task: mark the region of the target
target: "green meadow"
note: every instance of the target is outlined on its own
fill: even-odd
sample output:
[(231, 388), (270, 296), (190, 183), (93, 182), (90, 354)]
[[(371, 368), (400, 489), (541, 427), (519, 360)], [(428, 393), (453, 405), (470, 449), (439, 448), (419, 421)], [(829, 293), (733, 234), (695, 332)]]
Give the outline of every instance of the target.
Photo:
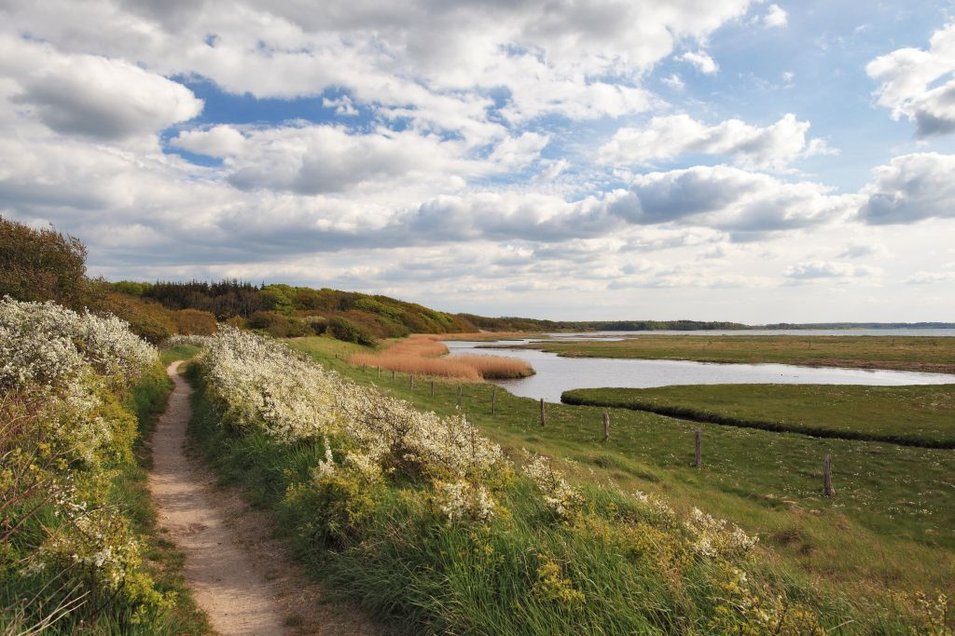
[[(351, 367), (344, 360), (359, 347), (322, 338), (292, 340), (290, 344), (353, 379), (374, 384), (425, 409), (444, 414), (461, 410), (488, 435), (516, 456), (523, 449), (563, 459), (567, 470), (581, 484), (606, 484), (663, 495), (684, 512), (696, 507), (732, 521), (759, 537), (765, 558), (793, 576), (806, 577), (818, 588), (834, 595), (847, 595), (859, 607), (877, 612), (900, 594), (922, 591), (929, 595), (955, 588), (955, 459), (951, 450), (913, 447), (882, 442), (814, 437), (802, 434), (692, 422), (626, 408), (547, 404), (542, 427), (538, 402), (514, 396), (488, 383), (451, 383)], [(823, 458), (832, 455), (835, 496), (827, 499), (822, 492)], [(907, 411), (913, 403), (883, 400), (883, 420)], [(703, 467), (693, 467), (695, 430), (702, 432)], [(606, 411), (610, 418), (610, 438), (602, 440), (602, 415)]]
[(907, 386), (893, 387), (834, 385), (700, 385), (658, 387), (646, 389), (613, 388), (577, 389), (565, 392), (561, 399), (566, 403), (640, 410), (699, 421), (807, 434), (816, 436), (891, 442), (923, 447), (955, 448), (955, 385)]
[(824, 366), (955, 373), (955, 338), (933, 337), (839, 336), (718, 336), (682, 336), (639, 335), (619, 341), (589, 340), (585, 342), (546, 341), (525, 346), (569, 357), (592, 357), (683, 360), (729, 363), (777, 363), (812, 366)]

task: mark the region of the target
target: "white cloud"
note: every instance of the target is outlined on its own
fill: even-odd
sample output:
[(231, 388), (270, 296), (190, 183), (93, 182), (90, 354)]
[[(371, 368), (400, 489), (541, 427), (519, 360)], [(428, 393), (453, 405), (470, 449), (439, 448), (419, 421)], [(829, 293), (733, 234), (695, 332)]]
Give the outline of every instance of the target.
[(931, 37), (929, 49), (902, 48), (872, 60), (865, 68), (870, 77), (881, 82), (877, 92), (878, 104), (892, 110), (892, 117), (897, 120), (904, 116), (915, 123), (917, 134), (922, 137), (955, 132), (955, 28), (955, 22), (936, 31)]
[(526, 132), (517, 137), (510, 137), (500, 142), (494, 149), (488, 160), (500, 168), (507, 170), (519, 170), (526, 167), (538, 159), (541, 152), (548, 144), (551, 139), (546, 135), (530, 132)]
[(329, 125), (302, 125), (240, 130), (226, 126), (219, 126), (204, 132), (192, 131), (181, 134), (170, 142), (190, 151), (222, 156), (228, 181), (242, 190), (262, 189), (292, 192), (307, 195), (348, 192), (358, 189), (386, 190), (390, 192), (409, 184), (416, 188), (458, 189), (464, 186), (466, 178), (488, 172), (488, 167), (465, 158), (466, 147), (455, 141), (443, 141), (435, 136), (422, 136), (413, 131), (395, 132), (383, 129), (369, 134), (351, 134), (343, 128)]
[(621, 128), (599, 151), (600, 160), (607, 163), (643, 164), (657, 160), (666, 160), (688, 153), (731, 156), (738, 164), (769, 168), (781, 168), (795, 160), (810, 155), (831, 152), (821, 140), (806, 140), (806, 134), (810, 127), (810, 123), (798, 121), (793, 114), (787, 114), (775, 123), (763, 128), (747, 124), (737, 119), (728, 120), (714, 126), (708, 126), (686, 115), (678, 115), (654, 117), (645, 128)]
[(740, 239), (783, 230), (810, 227), (850, 216), (859, 203), (856, 196), (831, 194), (830, 188), (811, 182), (789, 183), (767, 175), (725, 166), (696, 166), (691, 168), (639, 175), (626, 193), (617, 193), (609, 204), (610, 211), (634, 224), (650, 224), (675, 222), (731, 232), (735, 238)]
[(803, 281), (825, 279), (866, 278), (877, 276), (883, 272), (880, 268), (861, 266), (843, 262), (814, 260), (814, 261), (801, 262), (787, 268), (785, 276), (791, 279)]
[(180, 84), (146, 71), (122, 60), (114, 60), (92, 55), (60, 53), (53, 46), (0, 34), (0, 75), (12, 81), (14, 86), (12, 100), (49, 128), (63, 134), (75, 134), (103, 140), (119, 140), (131, 137), (154, 134), (174, 124), (191, 119), (201, 112), (203, 104), (191, 91)]
[(661, 80), (665, 85), (674, 90), (679, 91), (683, 91), (685, 88), (685, 83), (679, 75), (675, 73), (673, 73), (666, 77)]
[(880, 166), (874, 170), (875, 180), (862, 190), (865, 200), (859, 211), (861, 219), (872, 225), (911, 223), (930, 218), (955, 218), (955, 167), (955, 155), (944, 155), (936, 153), (919, 153), (896, 157), (887, 165)]
[(911, 285), (930, 285), (938, 283), (942, 283), (955, 282), (955, 272), (951, 271), (944, 272), (932, 271), (919, 271), (902, 281), (906, 284)]
[[(160, 75), (197, 75), (210, 79), (227, 92), (279, 98), (317, 96), (329, 88), (344, 89), (353, 101), (468, 136), (485, 134), (481, 144), (494, 135), (482, 97), (488, 87), (504, 87), (510, 95), (504, 114), (518, 123), (550, 112), (576, 118), (616, 117), (645, 110), (654, 100), (635, 81), (686, 41), (702, 41), (723, 24), (745, 14), (753, 0), (717, 0), (700, 5), (665, 5), (647, 0), (578, 2), (539, 0), (505, 4), (494, 0), (470, 3), (437, 3), (432, 0), (415, 0), (398, 4), (379, 0), (357, 3), (338, 0), (323, 3), (320, 11), (294, 0), (265, 3), (239, 0), (228, 8), (212, 0), (183, 3), (114, 2), (76, 3), (71, 0), (48, 0), (43, 3), (8, 3), (0, 12), (2, 21), (34, 36), (56, 42), (66, 50), (136, 61)], [(625, 81), (607, 83), (594, 78), (615, 77)], [(705, 53), (695, 59), (707, 66)]]
[(777, 4), (771, 4), (768, 8), (766, 13), (762, 19), (762, 24), (768, 28), (777, 28), (786, 26), (788, 19), (788, 15), (786, 11)]
[(872, 257), (884, 257), (889, 255), (889, 251), (884, 245), (874, 242), (863, 242), (853, 241), (840, 253), (839, 257), (854, 259)]
[(712, 59), (707, 52), (701, 50), (699, 51), (690, 51), (683, 54), (679, 59), (689, 63), (702, 73), (707, 74), (713, 74), (717, 72), (719, 67), (715, 60)]
[(351, 99), (346, 95), (336, 99), (323, 98), (322, 105), (326, 108), (333, 108), (336, 115), (349, 117), (358, 116), (358, 111)]

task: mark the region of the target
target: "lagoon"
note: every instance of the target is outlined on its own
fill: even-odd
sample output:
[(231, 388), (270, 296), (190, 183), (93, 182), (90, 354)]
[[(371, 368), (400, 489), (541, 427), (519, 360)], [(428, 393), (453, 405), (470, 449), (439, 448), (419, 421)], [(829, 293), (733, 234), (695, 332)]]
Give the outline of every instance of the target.
[(842, 384), (883, 386), (955, 384), (955, 374), (800, 366), (780, 364), (739, 364), (707, 363), (677, 360), (660, 360), (559, 357), (555, 354), (531, 349), (496, 349), (489, 351), (481, 347), (523, 344), (531, 341), (511, 341), (494, 342), (446, 341), (451, 354), (490, 354), (523, 359), (534, 367), (536, 375), (523, 379), (494, 381), (514, 395), (559, 403), (562, 391), (578, 388), (619, 387), (644, 388), (674, 385), (715, 384)]

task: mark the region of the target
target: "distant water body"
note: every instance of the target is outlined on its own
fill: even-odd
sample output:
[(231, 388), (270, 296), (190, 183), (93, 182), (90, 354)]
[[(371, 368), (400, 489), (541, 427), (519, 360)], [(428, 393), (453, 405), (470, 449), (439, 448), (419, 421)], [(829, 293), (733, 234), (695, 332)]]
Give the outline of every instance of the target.
[(913, 336), (930, 337), (955, 337), (955, 329), (923, 329), (905, 328), (861, 329), (752, 329), (728, 330), (700, 330), (684, 331), (662, 330), (634, 331), (610, 331), (548, 334), (550, 340), (590, 340), (594, 339), (605, 340), (621, 340), (634, 337), (660, 335), (687, 336), (868, 336), (891, 337)]
[[(593, 358), (563, 358), (551, 353), (528, 349), (497, 349), (490, 351), (478, 347), (529, 343), (525, 340), (491, 342), (447, 341), (451, 354), (490, 354), (523, 359), (534, 367), (536, 375), (524, 379), (496, 381), (498, 385), (519, 396), (559, 403), (562, 391), (578, 388), (618, 387), (643, 388), (674, 385), (717, 384), (843, 384), (885, 386), (955, 384), (955, 375), (898, 371), (796, 366), (780, 364), (737, 364), (705, 363), (689, 361)], [(665, 332), (640, 332), (612, 333), (604, 332), (600, 334), (562, 334), (556, 339), (591, 339), (595, 337), (616, 339), (642, 334), (659, 334)], [(814, 330), (794, 330), (790, 332), (774, 331), (750, 331), (749, 335), (824, 335)], [(895, 336), (910, 335), (910, 331), (946, 331), (948, 336), (955, 335), (955, 330), (870, 330), (881, 332), (896, 331)], [(669, 332), (681, 335), (716, 334), (721, 332)], [(858, 330), (852, 330), (852, 335), (871, 335)], [(740, 335), (741, 331), (730, 331), (726, 335)], [(833, 335), (849, 335), (841, 332)]]

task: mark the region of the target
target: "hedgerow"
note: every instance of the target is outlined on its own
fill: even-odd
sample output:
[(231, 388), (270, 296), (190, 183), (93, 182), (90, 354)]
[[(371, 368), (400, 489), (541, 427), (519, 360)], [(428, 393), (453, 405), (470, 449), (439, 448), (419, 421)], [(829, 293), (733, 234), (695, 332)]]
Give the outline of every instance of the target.
[(110, 503), (109, 495), (114, 478), (131, 461), (138, 422), (131, 403), (134, 386), (162, 374), (156, 349), (131, 333), (122, 320), (71, 311), (53, 303), (18, 302), (7, 297), (0, 301), (0, 633), (53, 629), (67, 633), (81, 629), (115, 631), (155, 631), (150, 627), (175, 600), (158, 589), (144, 564), (144, 543), (122, 511)]

